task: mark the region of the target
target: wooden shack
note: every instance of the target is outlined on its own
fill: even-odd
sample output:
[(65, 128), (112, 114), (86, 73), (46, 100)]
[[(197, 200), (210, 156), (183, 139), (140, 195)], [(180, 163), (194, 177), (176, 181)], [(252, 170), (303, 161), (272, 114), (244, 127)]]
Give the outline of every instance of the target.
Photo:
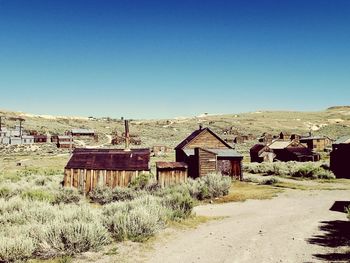
[(188, 167), (186, 163), (182, 162), (156, 162), (156, 175), (158, 184), (162, 187), (164, 187), (171, 186), (176, 184), (185, 183), (187, 180), (188, 173), (187, 172)]
[(210, 173), (219, 172), (224, 175), (227, 175), (238, 179), (242, 179), (242, 162), (243, 156), (236, 151), (227, 143), (223, 140), (211, 130), (208, 128), (204, 128), (200, 128), (192, 133), (179, 144), (175, 149), (177, 162), (185, 162), (188, 166), (188, 175), (194, 178), (204, 176)]
[(94, 189), (98, 186), (107, 186), (114, 188), (117, 186), (123, 187), (128, 186), (132, 179), (141, 174), (149, 173), (150, 169), (149, 165), (150, 157), (150, 149), (133, 149), (129, 150), (117, 149), (85, 149), (80, 148), (74, 150), (73, 154), (65, 168), (64, 181), (64, 186), (78, 188), (86, 193)]
[(350, 178), (350, 136), (345, 136), (340, 138), (334, 143), (332, 147), (332, 151), (330, 154), (330, 168), (337, 178)]
[(95, 131), (91, 129), (80, 128), (78, 129), (72, 129), (70, 132), (70, 133), (72, 136), (81, 137), (81, 136), (94, 137), (95, 139)]
[(271, 150), (276, 156), (275, 155), (275, 160), (287, 162), (288, 161), (297, 161), (301, 162), (310, 161), (319, 161), (321, 156), (317, 153), (316, 153), (309, 149), (298, 141), (297, 140), (291, 141), (277, 140), (268, 145), (269, 150)]
[(300, 138), (300, 142), (305, 144), (311, 150), (320, 151), (324, 151), (329, 148), (332, 147), (332, 140), (329, 138), (325, 136), (310, 136), (308, 137), (304, 137)]
[(276, 154), (274, 154), (272, 150), (269, 149), (267, 145), (263, 144), (255, 144), (250, 150), (250, 156), (251, 162), (259, 162), (257, 163), (266, 162), (273, 162), (273, 161), (276, 156)]
[(45, 135), (39, 134), (33, 135), (34, 137), (34, 143), (46, 143), (47, 141), (47, 136)]

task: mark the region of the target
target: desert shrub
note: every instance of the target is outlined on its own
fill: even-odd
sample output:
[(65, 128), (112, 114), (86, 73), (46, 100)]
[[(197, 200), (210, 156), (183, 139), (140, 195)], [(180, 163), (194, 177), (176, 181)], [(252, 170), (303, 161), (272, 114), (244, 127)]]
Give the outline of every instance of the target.
[(315, 177), (318, 179), (334, 179), (336, 178), (333, 172), (329, 171), (330, 170), (325, 170), (321, 168), (321, 169), (316, 170), (314, 174), (314, 178)]
[[(31, 257), (35, 249), (35, 245), (33, 239), (25, 235), (20, 232), (16, 232), (12, 231), (11, 235), (9, 237), (8, 233), (0, 232), (0, 262), (15, 262), (22, 261), (26, 260)], [(16, 229), (19, 230), (21, 229)]]
[(271, 177), (266, 179), (265, 179), (258, 184), (263, 185), (273, 185), (280, 182), (279, 181), (276, 177)]
[(141, 190), (137, 191), (130, 188), (121, 187), (117, 187), (112, 190), (112, 200), (115, 201), (129, 201), (134, 199), (139, 196), (147, 194), (146, 193), (146, 192)]
[(27, 190), (21, 193), (21, 197), (24, 199), (36, 200), (41, 201), (47, 201), (52, 202), (56, 199), (55, 198), (54, 194), (41, 189), (29, 189), (31, 190)]
[(218, 197), (222, 196), (227, 195), (231, 186), (231, 178), (227, 176), (222, 176), (221, 174), (211, 173), (213, 174), (209, 174), (206, 176), (202, 177), (199, 179), (208, 190), (210, 198), (211, 197)]
[(144, 189), (151, 183), (152, 175), (150, 174), (143, 173), (133, 178), (129, 185), (129, 187), (136, 190), (140, 190)]
[(89, 196), (92, 201), (103, 205), (109, 203), (113, 201), (113, 193), (111, 188), (107, 186), (98, 186), (89, 193)]
[(0, 198), (8, 199), (9, 198), (13, 196), (13, 192), (12, 191), (9, 187), (3, 186), (1, 187), (0, 188)]
[(187, 191), (187, 193), (181, 192), (173, 192), (175, 193), (169, 194), (162, 199), (162, 204), (168, 208), (169, 208), (170, 213), (170, 217), (172, 220), (183, 219), (188, 217), (191, 215), (193, 207), (194, 207), (194, 201), (193, 199)]
[(244, 176), (243, 180), (244, 182), (259, 183), (260, 181), (256, 178), (249, 176)]
[(76, 220), (66, 221), (56, 220), (51, 223), (44, 226), (40, 234), (36, 236), (38, 244), (35, 253), (41, 257), (45, 258), (56, 257), (62, 255), (71, 255), (87, 251), (98, 248), (109, 243), (109, 234), (102, 224), (94, 220), (88, 222), (83, 220)]
[(58, 192), (56, 193), (54, 201), (55, 204), (66, 203), (64, 204), (73, 203), (78, 203), (81, 201), (82, 197), (78, 190), (74, 188), (60, 188)]
[(154, 235), (156, 232), (164, 226), (167, 216), (167, 211), (161, 203), (159, 198), (152, 196), (142, 196), (144, 197), (137, 198), (131, 201), (123, 202), (117, 202), (107, 205), (103, 208), (104, 224), (112, 234), (117, 241), (128, 239), (134, 241), (143, 241)]

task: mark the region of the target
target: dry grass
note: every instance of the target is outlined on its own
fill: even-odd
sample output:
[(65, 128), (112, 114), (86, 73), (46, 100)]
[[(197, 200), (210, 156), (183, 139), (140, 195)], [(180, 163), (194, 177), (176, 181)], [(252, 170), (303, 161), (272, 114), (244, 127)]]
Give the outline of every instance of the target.
[(226, 218), (224, 217), (217, 217), (199, 216), (194, 215), (186, 219), (179, 221), (173, 221), (169, 223), (169, 226), (177, 229), (181, 229), (196, 228), (200, 225), (214, 220), (220, 220)]
[(278, 192), (279, 193), (283, 191), (274, 187), (263, 185), (258, 185), (253, 183), (249, 183), (236, 181), (232, 185), (230, 189), (229, 194), (225, 196), (218, 199), (214, 200), (214, 203), (238, 202), (247, 201), (245, 200), (252, 199), (256, 199), (261, 200), (266, 199), (270, 199), (277, 196)]
[(335, 181), (336, 182), (324, 182), (316, 184), (309, 184), (311, 185), (297, 183), (291, 182), (279, 182), (273, 185), (275, 187), (281, 188), (285, 188), (299, 190), (349, 190), (350, 186), (349, 182), (346, 182), (346, 184), (339, 184), (339, 183)]

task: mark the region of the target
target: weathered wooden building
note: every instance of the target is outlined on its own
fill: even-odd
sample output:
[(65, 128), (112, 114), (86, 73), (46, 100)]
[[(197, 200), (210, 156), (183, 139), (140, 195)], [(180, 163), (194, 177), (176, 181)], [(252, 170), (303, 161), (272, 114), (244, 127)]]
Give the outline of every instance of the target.
[(150, 169), (149, 163), (150, 159), (150, 149), (133, 149), (129, 150), (117, 149), (87, 149), (75, 149), (72, 156), (67, 164), (65, 168), (64, 181), (64, 186), (69, 187), (74, 187), (80, 189), (85, 192), (89, 192), (98, 186), (106, 185), (112, 188), (119, 186), (123, 187), (128, 185), (134, 177), (144, 173), (149, 173)]
[(332, 147), (332, 142), (333, 142), (330, 138), (323, 136), (312, 136), (308, 137), (304, 137), (300, 138), (300, 142), (306, 145), (310, 150), (319, 151), (324, 151), (327, 149)]
[(330, 154), (330, 168), (337, 178), (349, 178), (350, 180), (350, 136), (344, 136), (340, 138), (333, 144), (331, 153)]
[(47, 141), (48, 140), (46, 135), (38, 134), (32, 136), (34, 136), (34, 143), (46, 143)]
[(95, 131), (91, 129), (88, 129), (80, 128), (78, 129), (72, 129), (70, 132), (71, 135), (74, 136), (80, 137), (81, 136), (95, 137)]
[(273, 161), (276, 156), (273, 152), (274, 151), (270, 150), (268, 146), (264, 144), (255, 144), (250, 150), (250, 156), (251, 162), (259, 162), (257, 163), (266, 162), (273, 162)]
[(289, 141), (291, 140), (291, 134), (287, 132), (283, 131), (281, 133), (280, 131), (279, 138), (280, 140)]
[(188, 167), (186, 163), (182, 162), (156, 162), (156, 176), (158, 184), (162, 187), (172, 186), (173, 185), (177, 184), (184, 183), (187, 181), (188, 173)]
[(277, 140), (267, 146), (276, 155), (275, 160), (287, 162), (285, 161), (297, 161), (301, 162), (310, 161), (319, 161), (321, 156), (317, 153), (316, 153), (309, 149), (298, 141), (294, 140), (295, 141), (291, 141)]
[(206, 175), (213, 172), (220, 172), (221, 174), (230, 176), (238, 179), (242, 179), (242, 162), (243, 156), (240, 154), (211, 130), (208, 128), (200, 128), (201, 129), (196, 130), (181, 142), (175, 149), (177, 162), (185, 162), (188, 166), (188, 175), (194, 178)]

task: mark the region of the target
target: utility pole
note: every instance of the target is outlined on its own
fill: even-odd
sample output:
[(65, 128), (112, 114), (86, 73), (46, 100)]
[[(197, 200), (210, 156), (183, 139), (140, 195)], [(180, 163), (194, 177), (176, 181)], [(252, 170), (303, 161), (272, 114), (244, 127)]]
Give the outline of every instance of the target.
[(2, 131), (2, 118), (4, 117), (0, 116), (0, 131)]
[(129, 120), (125, 120), (124, 122), (125, 128), (125, 147), (124, 151), (130, 151), (130, 147), (129, 146), (130, 142), (129, 127)]

